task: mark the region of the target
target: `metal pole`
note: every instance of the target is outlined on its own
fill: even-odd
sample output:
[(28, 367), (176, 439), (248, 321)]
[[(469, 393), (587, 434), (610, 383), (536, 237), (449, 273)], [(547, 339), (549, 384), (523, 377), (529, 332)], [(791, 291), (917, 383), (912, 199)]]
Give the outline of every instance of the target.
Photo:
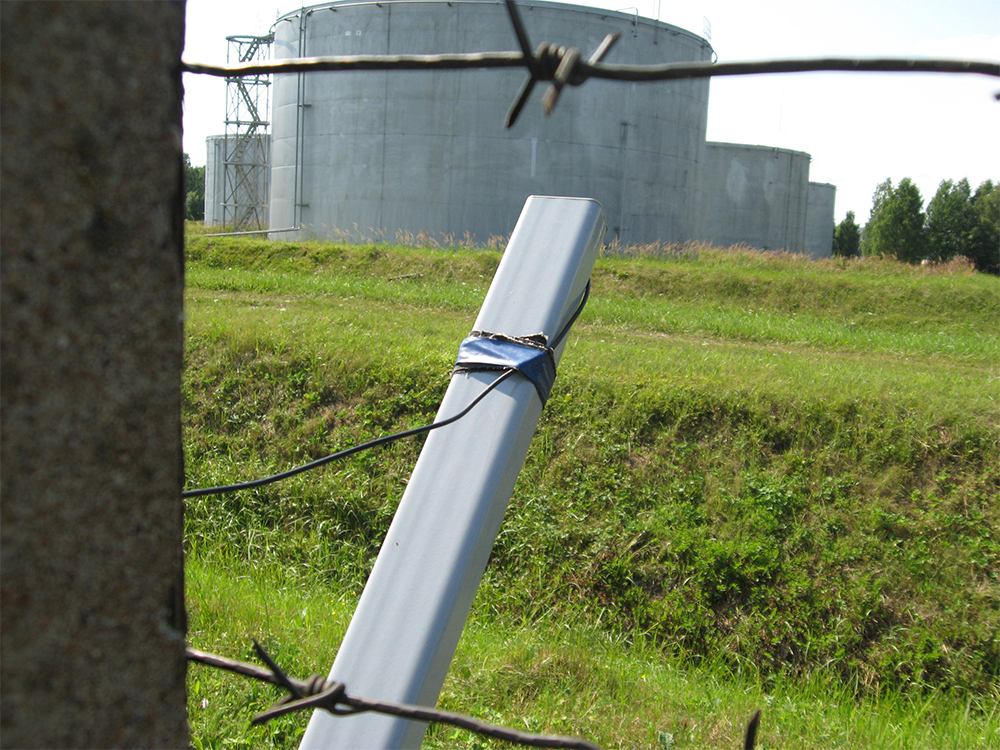
[[(343, 682), (350, 693), (385, 700), (431, 706), (435, 705), (543, 406), (534, 384), (520, 373), (500, 384), (465, 419), (429, 434), (331, 670), (330, 679)], [(473, 328), (520, 337), (544, 332), (550, 341), (561, 331), (581, 301), (606, 228), (602, 207), (591, 199), (529, 196)], [(310, 720), (300, 748), (418, 748), (427, 724), (374, 714), (338, 717), (317, 709)], [(455, 374), (439, 409), (438, 419), (457, 413), (497, 377), (496, 371)], [(554, 351), (557, 363), (565, 342)]]

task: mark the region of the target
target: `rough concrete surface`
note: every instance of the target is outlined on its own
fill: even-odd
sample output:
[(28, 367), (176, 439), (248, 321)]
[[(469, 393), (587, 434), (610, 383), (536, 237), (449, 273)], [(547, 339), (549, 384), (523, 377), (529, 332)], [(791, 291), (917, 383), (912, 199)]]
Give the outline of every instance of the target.
[(180, 423), (180, 371), (182, 356), (181, 80), (178, 67), (184, 34), (184, 2), (4, 2), (0, 3), (2, 167), (0, 297), (0, 416), (0, 513), (2, 681), (0, 744), (4, 747), (184, 747), (186, 743)]

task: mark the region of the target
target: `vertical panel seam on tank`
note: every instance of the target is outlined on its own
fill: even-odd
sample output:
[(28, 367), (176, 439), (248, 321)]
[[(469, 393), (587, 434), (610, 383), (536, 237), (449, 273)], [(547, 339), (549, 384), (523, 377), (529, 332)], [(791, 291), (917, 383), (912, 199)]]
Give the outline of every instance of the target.
[[(801, 213), (802, 206), (801, 201), (802, 192), (798, 190), (798, 195), (795, 201), (795, 212), (794, 217), (796, 240), (796, 252), (802, 252), (804, 243), (801, 230), (804, 226), (804, 217)], [(789, 165), (790, 178), (793, 172), (792, 165)], [(792, 206), (790, 202), (790, 213), (792, 210)], [(801, 184), (797, 179), (796, 184)]]
[[(383, 72), (383, 90), (382, 105), (383, 111), (382, 134), (380, 191), (376, 221), (377, 226), (372, 230), (377, 233), (382, 227), (384, 222), (383, 218), (386, 169), (387, 116), (390, 104), (389, 99), (389, 73)], [(386, 24), (385, 55), (391, 54), (391, 17), (392, 3), (386, 3), (386, 10), (387, 15)]]
[[(454, 170), (450, 161), (446, 169), (447, 181), (447, 188), (445, 194), (447, 202), (447, 207), (445, 213), (445, 227), (451, 227), (459, 223), (451, 221), (455, 213), (453, 209), (454, 203), (453, 197), (454, 193)], [(453, 113), (449, 127), (447, 148), (443, 149), (443, 154), (451, 154), (450, 159), (454, 161), (455, 153), (455, 130)], [(462, 20), (462, 3), (456, 5), (455, 29), (456, 33), (456, 42), (461, 38)], [(455, 82), (454, 101), (458, 103), (462, 90), (462, 84), (463, 77), (468, 78), (463, 70), (454, 77)], [(461, 212), (463, 219), (461, 223), (463, 227), (468, 225), (468, 220), (465, 212)], [(459, 45), (464, 49), (465, 45)]]
[[(443, 122), (438, 133), (441, 142), (441, 155), (440, 168), (444, 169), (443, 179), (438, 201), (444, 200), (444, 209), (439, 214), (440, 209), (435, 205), (436, 222), (440, 222), (442, 215), (445, 228), (453, 226), (452, 170), (450, 167), (444, 170), (445, 159), (451, 154), (454, 159), (454, 149), (453, 128), (449, 126), (446, 132)], [(429, 87), (432, 99), (435, 95), (438, 80), (434, 78), (436, 72), (427, 72), (431, 78)], [(461, 12), (461, 4), (458, 4), (454, 11), (458, 19), (456, 23), (456, 30), (461, 28), (460, 16)], [(458, 99), (461, 89), (459, 84), (454, 99)], [(447, 89), (443, 89), (442, 97), (446, 95)], [(452, 7), (449, 2), (445, 7)], [(457, 75), (464, 75), (464, 70)], [(456, 50), (460, 47), (456, 44)], [(462, 221), (463, 226), (467, 225)], [(432, 159), (428, 159), (429, 164)], [(451, 21), (450, 17), (446, 20)]]
[(793, 174), (794, 158), (791, 152), (788, 156), (787, 179), (788, 191), (786, 195), (785, 208), (785, 212), (786, 216), (785, 221), (788, 238), (786, 246), (786, 251), (795, 252), (795, 246), (796, 239), (793, 235), (793, 222), (791, 206), (793, 198)]
[[(302, 227), (303, 213), (302, 209), (304, 188), (304, 130), (305, 98), (306, 76), (305, 72), (299, 72), (296, 84), (296, 128), (294, 170), (292, 226)], [(308, 13), (304, 11), (300, 13), (298, 48), (298, 54), (300, 58), (305, 56), (306, 48)]]
[[(788, 248), (792, 252), (803, 252), (803, 244), (800, 229), (803, 224), (803, 218), (797, 210), (793, 216), (792, 208), (793, 198), (791, 192), (792, 182), (794, 175), (794, 163), (795, 159), (790, 154), (788, 170), (789, 190), (788, 204), (789, 222), (793, 226), (794, 234), (793, 247)], [(798, 195), (801, 195), (801, 191), (796, 191)], [(801, 205), (795, 207), (801, 209)], [(795, 203), (799, 202), (796, 198)], [(796, 152), (795, 157), (799, 154)]]
[(805, 161), (805, 166), (804, 179), (800, 182), (805, 186), (799, 201), (798, 211), (799, 215), (799, 231), (801, 252), (805, 253), (808, 250), (807, 245), (809, 198), (809, 164), (812, 158), (807, 154)]
[[(625, 225), (626, 186), (628, 181), (629, 145), (629, 129), (633, 113), (634, 94), (637, 84), (632, 82), (628, 86), (626, 113), (624, 128), (624, 140), (622, 144), (621, 173), (619, 202), (620, 206), (619, 215), (618, 238), (620, 242), (624, 233)], [(630, 49), (631, 63), (635, 64), (636, 36), (634, 31), (633, 40)]]
[[(804, 248), (804, 238), (802, 230), (804, 227), (804, 216), (802, 213), (803, 206), (801, 202), (802, 191), (798, 192), (799, 198), (795, 201), (797, 205), (796, 208), (796, 243), (797, 247), (795, 252), (803, 252)], [(790, 164), (790, 178), (792, 171), (792, 167)], [(798, 180), (796, 184), (800, 184)]]
[[(701, 239), (707, 223), (705, 204), (707, 200), (707, 193), (705, 184), (708, 156), (707, 127), (711, 93), (710, 89), (711, 77), (706, 77), (704, 81), (704, 97), (699, 102), (699, 108), (701, 124), (699, 128), (699, 142), (696, 146), (695, 176), (696, 193), (688, 208), (688, 229), (696, 239)], [(704, 52), (707, 41), (703, 39), (701, 47), (704, 62)], [(714, 54), (714, 50), (709, 42), (708, 47)], [(711, 52), (707, 59), (711, 59)]]
[[(792, 171), (791, 167), (792, 161), (792, 154), (787, 154), (788, 164), (786, 170), (786, 195), (783, 208), (782, 235), (781, 243), (777, 249), (788, 252), (792, 251), (791, 243), (792, 239), (790, 205), (792, 194)], [(775, 146), (776, 159), (780, 153)], [(779, 126), (779, 138), (780, 136), (780, 124)]]
[[(269, 121), (267, 127), (270, 132), (265, 133), (261, 147), (264, 151), (264, 169), (259, 172), (262, 183), (263, 206), (261, 210), (262, 218), (264, 214), (263, 207), (267, 209), (267, 221), (269, 226), (269, 221), (271, 197), (271, 169), (273, 161), (273, 88), (274, 76), (269, 76), (266, 91), (267, 102), (264, 109), (268, 113)], [(273, 62), (273, 32), (272, 41), (268, 46), (270, 58), (269, 62)]]
[[(799, 189), (795, 209), (796, 207), (795, 216), (796, 248), (795, 252), (804, 252), (804, 235), (805, 217), (803, 211), (805, 207), (802, 202), (802, 197), (803, 193)], [(801, 186), (801, 181), (797, 180), (797, 184)], [(790, 175), (791, 177), (792, 167), (790, 164)]]

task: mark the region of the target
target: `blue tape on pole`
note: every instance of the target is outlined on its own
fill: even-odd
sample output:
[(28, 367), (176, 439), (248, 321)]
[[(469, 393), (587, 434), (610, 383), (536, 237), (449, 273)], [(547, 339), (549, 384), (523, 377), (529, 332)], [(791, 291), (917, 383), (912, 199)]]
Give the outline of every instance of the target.
[(516, 337), (473, 330), (461, 344), (456, 362), (455, 372), (500, 369), (516, 369), (532, 381), (544, 405), (547, 400), (555, 379), (556, 369), (553, 350), (548, 346), (546, 337), (542, 334), (526, 337)]

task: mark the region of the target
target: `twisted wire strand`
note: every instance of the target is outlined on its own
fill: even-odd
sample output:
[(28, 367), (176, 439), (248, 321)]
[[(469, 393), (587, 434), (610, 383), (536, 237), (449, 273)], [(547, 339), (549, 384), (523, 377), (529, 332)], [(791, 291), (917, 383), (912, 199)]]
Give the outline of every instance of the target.
[[(695, 78), (785, 73), (830, 72), (923, 73), (975, 74), (1000, 78), (1000, 62), (980, 60), (906, 58), (805, 58), (713, 63), (617, 64), (585, 61), (582, 57), (576, 63), (570, 85), (579, 85), (591, 78), (631, 82), (649, 82)], [(229, 78), (303, 72), (495, 69), (510, 68), (526, 68), (543, 81), (555, 80), (551, 62), (551, 45), (544, 45), (546, 51), (527, 58), (520, 52), (512, 51), (423, 55), (354, 55), (290, 58), (275, 62), (220, 66), (189, 62), (181, 62), (181, 72)], [(562, 48), (566, 55), (577, 48)]]

